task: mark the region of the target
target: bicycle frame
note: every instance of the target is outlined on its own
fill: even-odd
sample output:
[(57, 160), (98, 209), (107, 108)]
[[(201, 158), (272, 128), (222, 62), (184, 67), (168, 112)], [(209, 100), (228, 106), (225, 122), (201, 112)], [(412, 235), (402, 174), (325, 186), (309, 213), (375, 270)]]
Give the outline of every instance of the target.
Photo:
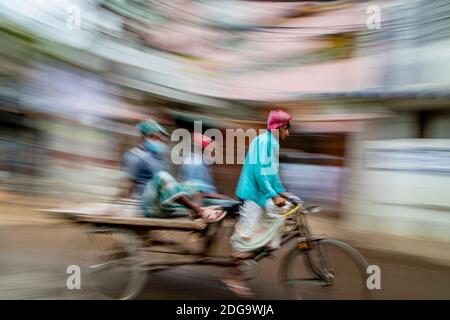
[[(305, 247), (300, 249), (307, 249), (311, 248), (311, 241), (317, 241), (325, 237), (311, 236), (309, 229), (309, 227), (307, 223), (305, 211), (300, 211), (302, 206), (298, 205), (282, 216), (288, 217), (287, 216), (295, 214), (296, 222), (293, 228), (288, 232), (282, 236), (281, 243), (281, 247), (296, 237), (298, 243)], [(262, 249), (262, 252), (257, 254), (254, 259), (257, 261), (271, 254), (271, 251), (269, 251)]]
[[(331, 283), (332, 279), (328, 271), (329, 271), (326, 253), (314, 244), (325, 238), (324, 236), (313, 236), (310, 231), (307, 221), (305, 211), (298, 212), (301, 208), (297, 208), (296, 212), (286, 213), (286, 215), (297, 214), (295, 228), (282, 238), (281, 246), (282, 245), (297, 237), (297, 246), (299, 250), (303, 251), (306, 258), (306, 265), (310, 272), (316, 276), (318, 281), (323, 281), (323, 285), (328, 285)], [(321, 266), (318, 268), (313, 261), (309, 252), (315, 248), (318, 252)]]
[[(211, 245), (219, 239), (217, 232), (225, 219), (201, 229), (177, 229), (194, 232), (201, 237), (202, 242), (199, 242), (202, 246), (195, 249), (183, 247), (183, 242), (148, 239), (149, 232), (160, 230), (170, 230), (170, 226), (135, 224), (115, 224), (110, 221), (97, 221), (92, 219), (87, 221), (83, 220), (77, 222), (90, 226), (87, 233), (95, 242), (98, 234), (105, 234), (108, 241), (109, 237), (117, 242), (119, 246), (113, 245), (102, 255), (109, 260), (101, 259), (100, 263), (96, 263), (89, 266), (88, 274), (92, 274), (121, 265), (129, 267), (134, 277), (131, 281), (135, 287), (131, 289), (133, 295), (126, 292), (125, 297), (129, 298), (138, 292), (143, 282), (140, 277), (147, 271), (158, 271), (167, 269), (171, 267), (185, 265), (214, 265), (224, 267), (239, 267), (246, 280), (254, 278), (257, 264), (262, 258), (271, 256), (274, 251), (263, 248), (255, 252), (247, 259), (238, 259), (229, 255), (216, 255), (210, 254)], [(325, 249), (330, 240), (325, 237), (312, 236), (305, 215), (316, 212), (312, 207), (304, 209), (299, 204), (294, 207), (283, 215), (286, 219), (283, 225), (285, 227), (281, 241), (281, 246), (296, 238), (296, 246), (284, 257), (284, 264), (288, 267), (289, 258), (299, 253), (303, 254), (305, 261), (305, 265), (312, 278), (300, 279), (294, 279), (295, 282), (301, 281), (302, 283), (323, 286), (328, 286), (334, 283), (334, 269), (327, 267), (330, 263)], [(146, 252), (164, 253), (171, 255), (184, 255), (187, 259), (169, 259), (165, 258), (161, 260), (147, 259), (141, 254)], [(352, 254), (354, 259), (359, 260), (359, 265), (368, 265), (363, 257), (354, 250), (349, 250), (342, 241), (339, 247)], [(153, 246), (158, 244), (169, 245), (176, 245), (175, 251), (163, 247), (161, 251)], [(121, 251), (123, 247), (127, 249), (126, 255), (117, 254), (117, 250)], [(287, 278), (282, 278), (282, 283), (288, 287), (290, 283), (286, 282)], [(236, 223), (236, 219), (230, 221), (227, 217), (226, 221)], [(284, 270), (283, 262), (279, 270)], [(104, 242), (103, 236), (97, 239)], [(318, 259), (312, 253), (317, 253)], [(325, 240), (322, 247), (321, 240)]]
[[(235, 258), (228, 256), (208, 255), (208, 251), (216, 238), (216, 232), (220, 227), (224, 219), (216, 226), (211, 225), (212, 229), (208, 228), (200, 232), (204, 239), (204, 248), (199, 252), (195, 252), (191, 250), (181, 250), (176, 252), (172, 251), (159, 250), (155, 250), (151, 248), (144, 247), (140, 250), (156, 253), (162, 253), (176, 255), (182, 255), (190, 258), (174, 261), (146, 261), (141, 263), (140, 266), (145, 269), (154, 271), (158, 270), (162, 270), (172, 266), (189, 265), (201, 264), (206, 265), (213, 265), (226, 267), (238, 265), (240, 261)], [(310, 234), (305, 212), (300, 210), (302, 206), (298, 205), (283, 215), (287, 216), (295, 214), (296, 222), (294, 228), (282, 236), (281, 245), (282, 246), (296, 237), (299, 244), (306, 244), (305, 249), (310, 248), (310, 242), (322, 239), (322, 237), (312, 237)], [(278, 249), (269, 251), (264, 248), (254, 254), (253, 260), (258, 261), (265, 257), (269, 256)], [(165, 242), (166, 245), (170, 245), (171, 243)], [(175, 245), (181, 245), (177, 243), (173, 243)]]

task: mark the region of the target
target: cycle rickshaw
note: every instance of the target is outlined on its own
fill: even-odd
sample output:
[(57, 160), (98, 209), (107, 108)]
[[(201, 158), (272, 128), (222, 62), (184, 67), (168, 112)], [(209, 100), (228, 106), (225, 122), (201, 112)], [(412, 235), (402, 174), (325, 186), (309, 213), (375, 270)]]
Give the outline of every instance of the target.
[[(73, 222), (86, 226), (83, 233), (88, 244), (83, 254), (87, 257), (82, 266), (88, 275), (88, 281), (109, 298), (122, 299), (134, 299), (146, 285), (147, 277), (156, 272), (181, 265), (212, 265), (226, 267), (239, 266), (246, 280), (256, 278), (259, 261), (267, 257), (273, 257), (279, 249), (272, 251), (263, 249), (253, 252), (252, 256), (241, 261), (229, 256), (213, 254), (210, 249), (217, 240), (218, 231), (224, 224), (233, 225), (238, 213), (239, 203), (222, 208), (227, 211), (227, 216), (218, 222), (208, 224), (202, 221), (191, 220), (184, 218), (172, 218), (168, 219), (93, 215), (67, 211), (60, 209), (46, 210), (62, 214)], [(370, 292), (366, 285), (368, 263), (359, 252), (344, 242), (312, 234), (308, 225), (307, 216), (321, 211), (319, 206), (304, 207), (300, 204), (294, 204), (293, 208), (284, 214), (285, 224), (283, 229), (282, 246), (292, 242), (293, 246), (282, 259), (279, 268), (280, 283), (286, 288), (289, 299), (337, 299), (341, 298), (352, 299), (370, 299)], [(180, 242), (155, 239), (152, 234), (162, 230), (185, 232), (196, 235), (200, 245), (199, 249), (180, 249)], [(165, 254), (165, 259), (155, 259), (153, 254)], [(77, 240), (72, 245), (81, 250), (81, 243)], [(115, 290), (109, 289), (112, 282), (121, 282), (115, 285)], [(120, 276), (115, 276), (114, 271), (121, 269)], [(173, 254), (178, 259), (166, 259)], [(342, 285), (336, 289), (339, 280)]]

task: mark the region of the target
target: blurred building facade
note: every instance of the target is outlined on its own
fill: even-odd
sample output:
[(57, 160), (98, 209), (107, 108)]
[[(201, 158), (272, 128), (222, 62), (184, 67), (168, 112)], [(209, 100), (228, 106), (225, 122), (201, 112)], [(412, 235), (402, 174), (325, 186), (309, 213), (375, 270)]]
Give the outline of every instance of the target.
[(450, 182), (448, 161), (450, 155), (449, 80), (448, 74), (450, 51), (448, 46), (450, 38), (450, 5), (445, 1), (396, 1), (390, 3), (381, 43), (385, 56), (383, 60), (385, 63), (383, 81), (379, 89), (356, 94), (356, 98), (377, 102), (392, 111), (392, 116), (386, 119), (372, 121), (366, 124), (364, 130), (353, 137), (350, 167), (351, 176), (348, 181), (349, 199), (345, 204), (348, 219), (352, 223), (382, 231), (401, 235), (425, 237), (448, 241), (450, 237), (450, 201), (447, 195), (450, 191)]
[[(450, 240), (449, 160), (450, 122), (449, 70), (450, 66), (450, 5), (445, 1), (377, 1), (381, 14), (381, 28), (371, 30), (367, 25), (369, 1), (280, 2), (236, 1), (119, 1), (113, 0), (47, 1), (40, 6), (31, 0), (18, 3), (0, 2), (0, 34), (4, 45), (0, 46), (2, 130), (2, 178), (6, 187), (11, 181), (11, 173), (18, 177), (37, 176), (33, 190), (95, 196), (110, 196), (114, 193), (120, 174), (120, 155), (137, 140), (133, 124), (140, 118), (155, 116), (170, 128), (175, 128), (174, 118), (182, 114), (187, 121), (204, 120), (205, 127), (230, 128), (263, 128), (268, 111), (275, 107), (285, 108), (294, 115), (292, 135), (283, 145), (281, 173), (288, 187), (310, 202), (322, 204), (328, 212), (353, 225), (396, 234)], [(232, 194), (240, 171), (239, 165), (218, 165), (215, 169), (219, 190)], [(79, 8), (80, 28), (74, 23)]]

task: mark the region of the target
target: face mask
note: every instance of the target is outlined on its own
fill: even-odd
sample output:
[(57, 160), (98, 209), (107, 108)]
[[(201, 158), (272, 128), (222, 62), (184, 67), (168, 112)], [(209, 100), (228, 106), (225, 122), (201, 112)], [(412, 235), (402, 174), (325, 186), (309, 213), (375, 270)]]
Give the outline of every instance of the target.
[(145, 140), (144, 143), (145, 147), (149, 149), (149, 150), (158, 154), (162, 154), (168, 151), (168, 146), (164, 143), (160, 141), (150, 140)]

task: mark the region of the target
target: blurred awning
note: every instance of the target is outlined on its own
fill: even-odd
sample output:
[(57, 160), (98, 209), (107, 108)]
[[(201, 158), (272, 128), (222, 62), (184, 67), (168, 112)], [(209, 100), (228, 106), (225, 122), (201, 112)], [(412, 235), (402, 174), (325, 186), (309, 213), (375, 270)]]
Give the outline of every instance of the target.
[[(450, 84), (447, 86), (437, 86), (433, 84), (426, 84), (424, 85), (414, 85), (400, 86), (382, 87), (365, 90), (353, 90), (347, 91), (325, 92), (314, 94), (302, 94), (292, 95), (290, 99), (297, 99), (301, 101), (355, 101), (367, 102), (376, 101), (376, 105), (383, 103), (390, 108), (413, 111), (414, 110), (439, 109), (450, 106)], [(365, 103), (368, 108), (370, 104)]]
[(231, 107), (232, 103), (224, 99), (217, 98), (210, 96), (192, 93), (187, 91), (145, 81), (133, 79), (119, 75), (113, 75), (108, 77), (108, 80), (119, 85), (139, 90), (158, 97), (177, 102), (189, 103), (195, 105), (223, 108)]
[(171, 109), (166, 111), (175, 119), (183, 121), (184, 122), (193, 124), (195, 120), (196, 121), (201, 121), (203, 128), (235, 128), (236, 126), (231, 117), (227, 118), (210, 115), (206, 115), (203, 113), (189, 112), (183, 111), (179, 111)]

